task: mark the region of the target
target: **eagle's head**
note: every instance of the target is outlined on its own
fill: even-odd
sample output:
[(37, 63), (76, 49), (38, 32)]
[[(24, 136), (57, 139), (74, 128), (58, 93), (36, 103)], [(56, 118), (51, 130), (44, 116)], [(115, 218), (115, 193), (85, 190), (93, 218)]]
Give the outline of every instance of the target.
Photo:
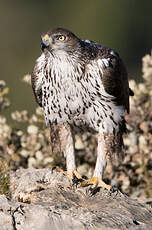
[(46, 34), (42, 34), (41, 39), (42, 39), (41, 42), (42, 51), (47, 50), (52, 53), (59, 51), (72, 52), (79, 49), (80, 43), (80, 39), (76, 37), (73, 33), (66, 29), (60, 28), (56, 28), (58, 29), (53, 29), (48, 31)]

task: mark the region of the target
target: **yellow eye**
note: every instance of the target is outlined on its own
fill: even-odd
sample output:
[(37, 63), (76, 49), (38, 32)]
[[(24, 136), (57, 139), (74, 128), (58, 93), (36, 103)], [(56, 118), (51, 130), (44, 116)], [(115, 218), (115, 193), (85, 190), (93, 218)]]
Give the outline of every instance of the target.
[(64, 41), (66, 37), (63, 35), (62, 35), (58, 37), (59, 42), (60, 41)]

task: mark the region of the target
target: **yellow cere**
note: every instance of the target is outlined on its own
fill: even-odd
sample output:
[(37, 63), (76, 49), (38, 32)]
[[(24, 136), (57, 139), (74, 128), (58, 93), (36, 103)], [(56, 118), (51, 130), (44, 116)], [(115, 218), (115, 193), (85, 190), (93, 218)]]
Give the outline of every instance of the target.
[(49, 38), (48, 34), (46, 34), (43, 39), (46, 41), (50, 40), (49, 39)]

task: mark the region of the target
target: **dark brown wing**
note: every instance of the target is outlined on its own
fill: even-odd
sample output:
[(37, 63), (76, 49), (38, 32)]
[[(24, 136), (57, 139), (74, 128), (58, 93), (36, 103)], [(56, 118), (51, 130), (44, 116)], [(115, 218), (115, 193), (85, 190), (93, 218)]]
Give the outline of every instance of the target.
[(130, 95), (128, 80), (127, 72), (125, 67), (122, 61), (117, 53), (112, 50), (111, 50), (107, 48), (103, 48), (105, 49), (101, 50), (100, 55), (98, 58), (100, 57), (101, 59), (103, 58), (107, 60), (108, 65), (106, 65), (103, 71), (102, 77), (102, 81), (105, 91), (109, 94), (115, 97), (115, 101), (117, 105), (123, 105), (129, 114), (129, 93)]
[(133, 96), (134, 95), (133, 91), (129, 88), (127, 71), (118, 53), (111, 49), (107, 47), (104, 47), (99, 44), (92, 41), (86, 41), (88, 40), (81, 42), (83, 46), (83, 51), (86, 57), (88, 57), (92, 60), (101, 61), (100, 63), (104, 63), (98, 67), (102, 69), (98, 71), (101, 73), (101, 77), (104, 88), (107, 93), (115, 97), (115, 101), (117, 105), (123, 105), (129, 114), (129, 96)]

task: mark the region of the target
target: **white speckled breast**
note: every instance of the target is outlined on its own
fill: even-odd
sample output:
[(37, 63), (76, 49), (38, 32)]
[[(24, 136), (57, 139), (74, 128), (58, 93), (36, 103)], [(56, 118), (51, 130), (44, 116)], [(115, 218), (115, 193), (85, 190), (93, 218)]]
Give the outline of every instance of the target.
[(68, 55), (62, 52), (61, 54), (56, 56), (51, 59), (51, 55), (45, 69), (43, 82), (42, 89), (42, 103), (44, 110), (46, 123), (54, 123), (59, 124), (68, 123), (72, 125), (86, 130), (98, 132), (101, 130), (104, 133), (111, 133), (116, 132), (119, 128), (119, 123), (122, 119), (126, 112), (123, 106), (116, 106), (113, 100), (114, 97), (106, 93), (102, 84), (101, 75), (106, 67), (108, 66), (108, 59), (100, 59), (91, 62), (85, 66), (85, 75), (82, 70), (83, 69), (81, 65), (73, 60), (73, 62), (69, 59)]

